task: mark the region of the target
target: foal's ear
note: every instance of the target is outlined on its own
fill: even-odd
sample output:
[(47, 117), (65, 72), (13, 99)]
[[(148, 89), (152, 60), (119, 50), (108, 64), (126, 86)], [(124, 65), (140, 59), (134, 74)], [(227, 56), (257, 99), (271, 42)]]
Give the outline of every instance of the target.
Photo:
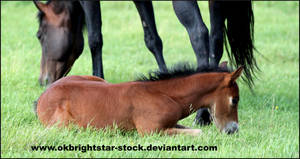
[(239, 68), (230, 74), (231, 78), (230, 76), (230, 82), (235, 82), (238, 77), (240, 77), (243, 71), (243, 66), (240, 66)]
[(36, 0), (33, 1), (38, 10), (44, 13), (47, 11), (48, 5), (43, 3)]

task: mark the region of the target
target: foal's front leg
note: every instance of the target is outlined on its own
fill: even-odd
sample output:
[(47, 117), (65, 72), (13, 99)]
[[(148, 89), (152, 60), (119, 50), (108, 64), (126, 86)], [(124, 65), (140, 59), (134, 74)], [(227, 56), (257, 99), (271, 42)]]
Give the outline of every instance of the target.
[(171, 135), (183, 134), (187, 135), (196, 136), (200, 136), (202, 133), (201, 129), (196, 129), (182, 128), (184, 129), (178, 128), (168, 128), (162, 132), (164, 132), (164, 134)]
[(188, 127), (182, 125), (176, 124), (174, 128), (188, 129), (192, 129)]
[(175, 128), (169, 128), (165, 130), (164, 129), (164, 133), (169, 135), (182, 134), (190, 135), (194, 136), (198, 136), (202, 134), (202, 133), (201, 129), (194, 129), (181, 125), (177, 124), (173, 127)]
[[(143, 129), (139, 129), (139, 128), (137, 129), (139, 134), (142, 136), (144, 136), (146, 134), (150, 134), (154, 132), (162, 132), (163, 134), (170, 135), (184, 134), (185, 135), (198, 136), (202, 134), (202, 133), (201, 129), (191, 129), (187, 127), (183, 126), (176, 125), (176, 126), (172, 128), (160, 129), (149, 129), (151, 128)], [(179, 127), (181, 128), (176, 128)]]
[(153, 125), (155, 124), (149, 124), (149, 127), (137, 127), (138, 133), (142, 136), (144, 136), (146, 134), (150, 134), (154, 132), (162, 132), (164, 134), (169, 135), (186, 134), (184, 135), (198, 136), (202, 134), (202, 133), (201, 129), (192, 129), (188, 127), (186, 127), (182, 125), (177, 124), (172, 128), (152, 127), (150, 125), (154, 126)]

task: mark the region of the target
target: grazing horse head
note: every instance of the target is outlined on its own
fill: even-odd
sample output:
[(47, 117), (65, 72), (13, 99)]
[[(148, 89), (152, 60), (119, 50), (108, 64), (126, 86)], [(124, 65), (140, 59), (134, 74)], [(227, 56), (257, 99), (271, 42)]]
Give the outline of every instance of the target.
[(79, 56), (83, 50), (83, 43), (82, 26), (84, 18), (83, 16), (83, 12), (78, 2), (58, 1), (49, 1), (46, 3), (42, 3), (37, 1), (33, 1), (39, 11), (38, 15), (39, 23), (39, 28), (37, 33), (37, 37), (39, 40), (42, 47), (42, 52), (39, 81), (40, 85), (46, 85), (50, 84), (67, 74), (70, 70), (74, 62)]

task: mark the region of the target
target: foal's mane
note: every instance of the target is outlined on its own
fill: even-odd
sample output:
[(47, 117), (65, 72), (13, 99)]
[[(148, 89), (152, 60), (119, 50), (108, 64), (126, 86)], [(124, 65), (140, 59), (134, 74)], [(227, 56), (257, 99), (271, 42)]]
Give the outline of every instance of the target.
[(139, 77), (135, 80), (137, 81), (141, 81), (145, 82), (150, 81), (157, 81), (171, 79), (175, 78), (184, 77), (199, 73), (221, 72), (232, 72), (232, 69), (230, 68), (218, 67), (204, 67), (204, 66), (197, 68), (198, 67), (187, 62), (181, 62), (172, 66), (167, 72), (163, 72), (159, 70), (151, 71), (148, 72), (148, 77), (144, 75), (139, 75)]

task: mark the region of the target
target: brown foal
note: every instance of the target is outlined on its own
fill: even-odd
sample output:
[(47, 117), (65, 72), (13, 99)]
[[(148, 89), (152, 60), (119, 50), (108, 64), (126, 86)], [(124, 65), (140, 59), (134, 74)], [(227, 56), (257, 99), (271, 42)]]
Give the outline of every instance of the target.
[(178, 134), (201, 135), (201, 129), (191, 129), (177, 124), (178, 121), (188, 116), (200, 108), (205, 107), (209, 108), (210, 112), (217, 127), (222, 131), (228, 133), (238, 132), (238, 111), (239, 91), (236, 79), (241, 75), (243, 68), (241, 67), (233, 72), (216, 72), (196, 73), (189, 75), (164, 79), (159, 79), (147, 81), (137, 81), (114, 84), (108, 83), (103, 79), (93, 76), (71, 76), (65, 77), (53, 83), (39, 98), (37, 104), (37, 114), (40, 121), (46, 126), (51, 126), (56, 123), (60, 126), (67, 126), (70, 122), (83, 127), (91, 126), (97, 128), (103, 128), (115, 124), (120, 128), (126, 130), (136, 129), (140, 135), (148, 134), (152, 132), (162, 132), (169, 135)]

